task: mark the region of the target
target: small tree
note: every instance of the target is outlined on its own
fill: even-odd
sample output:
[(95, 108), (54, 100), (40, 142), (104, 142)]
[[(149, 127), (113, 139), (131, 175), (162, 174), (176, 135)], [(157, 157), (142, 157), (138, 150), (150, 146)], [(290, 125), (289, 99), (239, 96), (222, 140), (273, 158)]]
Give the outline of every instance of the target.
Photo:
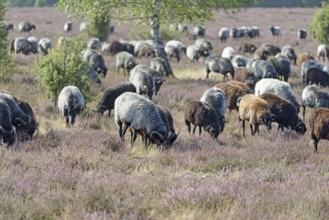
[(111, 21), (106, 17), (108, 16), (103, 16), (103, 17), (98, 19), (94, 17), (89, 21), (87, 28), (87, 35), (90, 37), (96, 37), (100, 39), (102, 41), (106, 41), (111, 32)]
[(329, 4), (324, 2), (322, 4), (322, 8), (318, 9), (315, 14), (309, 28), (310, 33), (314, 36), (317, 41), (324, 44), (329, 44)]
[(55, 48), (49, 50), (48, 56), (39, 57), (36, 61), (36, 71), (38, 75), (38, 81), (45, 91), (48, 97), (51, 98), (56, 107), (57, 102), (57, 98), (60, 92), (64, 86), (73, 85), (77, 86), (88, 100), (89, 96), (90, 84), (86, 74), (82, 74), (82, 77), (78, 77), (78, 73), (89, 70), (89, 64), (83, 60), (83, 56), (81, 52), (83, 50), (82, 39), (65, 39), (62, 43)]
[(0, 58), (1, 56), (0, 63), (0, 67), (1, 65), (0, 72), (0, 80), (3, 81), (7, 81), (10, 77), (12, 74), (14, 69), (14, 65), (11, 56), (9, 55), (8, 48), (8, 32), (6, 31), (6, 27), (4, 23), (4, 19), (5, 9), (3, 3), (3, 1), (0, 1)]

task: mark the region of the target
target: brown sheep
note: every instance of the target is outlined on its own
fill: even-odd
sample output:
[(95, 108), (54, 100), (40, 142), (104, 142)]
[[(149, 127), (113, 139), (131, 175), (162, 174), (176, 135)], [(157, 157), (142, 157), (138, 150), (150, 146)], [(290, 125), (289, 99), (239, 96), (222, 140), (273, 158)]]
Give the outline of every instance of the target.
[(310, 116), (309, 121), (309, 126), (311, 130), (311, 138), (313, 141), (314, 149), (314, 153), (318, 154), (317, 153), (317, 149), (319, 140), (322, 139), (329, 140), (329, 109), (320, 107), (321, 108), (314, 109)]
[[(250, 90), (250, 87), (245, 83), (234, 80), (232, 80), (225, 83), (233, 85), (240, 87), (240, 88), (248, 91), (249, 90)], [(252, 92), (248, 92), (250, 93)]]
[(259, 49), (255, 50), (254, 54), (254, 58), (256, 59), (267, 60), (267, 58), (269, 55), (269, 53), (263, 48), (257, 48)]
[(252, 54), (253, 53), (257, 50), (257, 47), (253, 44), (249, 42), (240, 42), (238, 50), (239, 52), (248, 53)]
[(191, 124), (195, 125), (194, 126), (192, 133), (194, 134), (197, 127), (199, 127), (199, 136), (202, 132), (202, 128), (211, 135), (212, 138), (217, 138), (219, 134), (219, 120), (217, 114), (213, 108), (211, 106), (204, 102), (200, 101), (189, 101), (185, 106), (185, 115), (184, 113), (185, 120), (185, 124), (187, 125), (189, 134), (191, 131)]
[(312, 67), (308, 69), (306, 73), (305, 81), (307, 85), (311, 82), (313, 84), (324, 86), (324, 87), (329, 86), (329, 77), (328, 73), (322, 70), (317, 68)]
[(230, 113), (233, 110), (239, 111), (238, 110), (237, 102), (238, 98), (239, 98), (249, 93), (250, 92), (249, 88), (248, 90), (243, 89), (240, 87), (232, 84), (224, 83), (219, 83), (213, 86), (222, 89), (225, 93), (227, 100), (227, 107), (229, 110)]
[(141, 58), (142, 57), (155, 57), (155, 52), (152, 46), (145, 44), (143, 45), (142, 45), (138, 52), (137, 57)]
[(313, 56), (309, 53), (307, 52), (302, 53), (298, 54), (297, 61), (297, 65), (300, 69), (302, 64), (302, 63), (307, 60), (315, 60), (314, 56)]
[(256, 82), (256, 77), (252, 70), (250, 68), (244, 67), (240, 67), (235, 69), (235, 75), (234, 80), (242, 82), (247, 84), (250, 88), (250, 89), (254, 89), (255, 85), (257, 81)]
[(306, 126), (304, 122), (299, 118), (296, 109), (292, 103), (274, 94), (270, 93), (265, 93), (260, 96), (259, 97), (265, 100), (269, 104), (270, 110), (273, 115), (275, 115), (275, 117), (273, 121), (277, 122), (279, 125), (278, 129), (284, 130), (284, 128), (288, 128), (295, 131), (299, 134), (303, 134), (307, 131)]
[(245, 138), (245, 121), (249, 121), (252, 135), (259, 131), (259, 125), (265, 125), (268, 129), (269, 131), (271, 128), (271, 124), (273, 115), (272, 114), (270, 110), (269, 104), (263, 99), (255, 95), (249, 94), (244, 96), (238, 100), (239, 114), (239, 121), (242, 121), (243, 135)]

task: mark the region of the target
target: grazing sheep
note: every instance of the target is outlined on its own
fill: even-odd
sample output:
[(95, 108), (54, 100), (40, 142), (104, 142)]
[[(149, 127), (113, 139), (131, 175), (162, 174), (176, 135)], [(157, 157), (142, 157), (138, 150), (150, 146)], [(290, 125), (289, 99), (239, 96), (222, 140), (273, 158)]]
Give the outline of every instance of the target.
[(165, 76), (169, 73), (167, 65), (164, 59), (159, 57), (158, 57), (151, 59), (150, 64), (150, 68), (159, 72), (163, 75), (161, 76)]
[(64, 30), (65, 32), (69, 32), (72, 31), (73, 27), (73, 23), (70, 21), (66, 21), (68, 22), (65, 22), (64, 26)]
[(231, 47), (228, 46), (224, 48), (222, 52), (222, 55), (220, 55), (224, 58), (228, 58), (227, 59), (231, 60), (236, 54), (235, 50)]
[(256, 83), (255, 89), (255, 93), (258, 97), (259, 96), (265, 93), (272, 93), (277, 95), (280, 97), (285, 99), (289, 101), (295, 106), (297, 113), (299, 113), (300, 105), (297, 101), (295, 96), (289, 83), (281, 81), (277, 79), (262, 79)]
[(318, 46), (317, 49), (317, 56), (319, 61), (322, 56), (323, 61), (324, 63), (326, 57), (329, 62), (329, 47), (327, 45), (323, 44), (322, 44)]
[(298, 38), (301, 39), (306, 39), (307, 35), (307, 31), (304, 29), (299, 29), (297, 33)]
[(103, 74), (104, 78), (106, 76), (108, 68), (107, 70), (107, 67), (105, 65), (104, 59), (102, 55), (100, 54), (95, 50), (88, 47), (85, 52), (84, 55), (84, 60), (88, 62), (89, 62), (90, 66), (99, 74)]
[(274, 66), (270, 63), (266, 61), (262, 60), (255, 60), (251, 65), (251, 69), (254, 73), (256, 77), (257, 80), (259, 80), (263, 78), (277, 78), (277, 72)]
[(115, 122), (119, 128), (119, 134), (121, 139), (124, 140), (124, 136), (129, 126), (137, 132), (141, 131), (144, 135), (144, 147), (147, 148), (147, 139), (154, 143), (158, 146), (172, 142), (175, 136), (172, 132), (167, 130), (166, 126), (161, 118), (158, 110), (153, 102), (138, 94), (130, 92), (126, 92), (121, 95), (115, 100)]
[(199, 59), (203, 52), (199, 50), (199, 48), (194, 45), (196, 44), (191, 44), (193, 45), (189, 45), (186, 49), (186, 55), (191, 62), (199, 61), (197, 60)]
[[(38, 126), (39, 124), (36, 119), (33, 111), (30, 105), (26, 102), (19, 99), (15, 97), (13, 97), (18, 106), (23, 112), (29, 116), (30, 116), (31, 120), (30, 124), (25, 130), (22, 126), (18, 126), (16, 129), (16, 132), (18, 136), (19, 136), (21, 140), (25, 140), (27, 138), (31, 139), (37, 128), (38, 130)], [(28, 136), (28, 137), (26, 136), (27, 134)]]
[(47, 55), (48, 54), (48, 50), (52, 48), (52, 43), (50, 39), (48, 38), (41, 38), (39, 41), (38, 46), (39, 44), (39, 48), (41, 52), (43, 55)]
[(210, 88), (205, 91), (200, 99), (200, 101), (204, 102), (211, 106), (215, 111), (217, 114), (219, 122), (219, 132), (223, 132), (225, 124), (225, 115), (227, 107), (227, 102), (225, 92), (221, 89), (215, 87), (211, 87), (213, 88)]
[(107, 43), (105, 42), (102, 47), (102, 52), (108, 55), (114, 56), (114, 55), (119, 53), (123, 51), (125, 51), (133, 55), (134, 55), (134, 46), (129, 43), (125, 42), (120, 42), (115, 40), (110, 43)]
[(265, 43), (261, 45), (261, 49), (262, 47), (266, 52), (267, 50), (268, 55), (276, 56), (274, 55), (281, 53), (281, 49), (279, 47), (272, 44), (266, 43)]
[(156, 90), (155, 83), (152, 76), (148, 73), (150, 69), (149, 67), (143, 64), (138, 64), (140, 65), (136, 65), (131, 71), (130, 77), (129, 81), (134, 85), (136, 89), (136, 93), (142, 95), (146, 94), (150, 100), (152, 100), (153, 94), (155, 91)]
[(329, 109), (319, 107), (321, 108), (318, 108), (314, 109), (310, 116), (309, 121), (309, 126), (311, 130), (311, 139), (313, 140), (314, 152), (316, 154), (318, 153), (317, 149), (319, 140), (322, 139), (329, 140)]
[(141, 45), (138, 52), (136, 56), (140, 58), (143, 57), (155, 57), (155, 51), (153, 47), (146, 43), (142, 45)]
[(294, 50), (291, 46), (287, 45), (286, 45), (282, 47), (281, 54), (286, 57), (290, 59), (290, 61), (294, 63), (296, 66), (296, 62), (297, 58), (296, 54)]
[(120, 69), (121, 67), (124, 71), (124, 76), (129, 75), (129, 73), (136, 65), (136, 61), (133, 55), (125, 51), (122, 51), (118, 53), (116, 57), (116, 67), (119, 74)]
[(248, 37), (251, 38), (260, 37), (260, 32), (259, 27), (255, 26), (254, 26), (252, 27), (251, 27), (248, 33)]
[(304, 122), (300, 119), (294, 105), (288, 101), (274, 94), (270, 93), (264, 93), (259, 97), (265, 100), (268, 104), (270, 108), (271, 113), (275, 116), (273, 121), (278, 123), (279, 127), (277, 128), (280, 129), (280, 127), (282, 131), (286, 128), (296, 131), (298, 134), (302, 134), (302, 135), (307, 131), (306, 126)]
[(31, 46), (31, 50), (30, 51), (34, 54), (38, 53), (38, 42), (36, 37), (31, 37), (33, 36), (29, 37), (27, 40), (30, 42)]
[(307, 52), (302, 53), (298, 54), (297, 61), (297, 65), (300, 69), (302, 64), (302, 63), (307, 60), (315, 60), (314, 56), (313, 56), (309, 53)]
[(113, 109), (114, 109), (114, 105), (115, 99), (125, 92), (131, 92), (136, 93), (136, 89), (134, 85), (132, 83), (128, 82), (122, 82), (106, 89), (101, 99), (98, 103), (96, 107), (97, 112), (103, 115), (105, 111), (109, 110), (109, 117), (111, 113), (112, 108)]
[(291, 64), (289, 59), (287, 58), (283, 58), (279, 57), (281, 58), (275, 58), (269, 61), (273, 64), (273, 65), (275, 68), (278, 75), (278, 77), (281, 81), (283, 77), (283, 79), (286, 83), (287, 82), (291, 71)]
[(87, 30), (88, 23), (85, 21), (80, 23), (80, 27), (79, 28), (80, 32), (83, 32)]
[(23, 37), (19, 37), (15, 38), (15, 39), (13, 43), (14, 45), (14, 52), (17, 53), (22, 53), (26, 55), (29, 55), (30, 52), (32, 52), (32, 43), (25, 38)]
[(323, 64), (316, 62), (318, 61), (312, 60), (306, 60), (302, 63), (301, 68), (301, 74), (303, 83), (305, 82), (306, 74), (309, 68), (317, 68), (323, 70), (324, 67)]
[(185, 24), (178, 24), (178, 27), (177, 27), (180, 32), (187, 32), (188, 30), (188, 26)]
[(194, 134), (197, 127), (199, 127), (199, 136), (202, 132), (202, 126), (204, 131), (208, 132), (212, 138), (217, 138), (219, 134), (220, 129), (219, 126), (219, 120), (217, 114), (213, 108), (211, 106), (204, 102), (200, 101), (189, 101), (185, 106), (185, 111), (184, 115), (185, 121), (186, 126), (187, 124), (188, 132), (191, 133), (191, 124), (195, 125), (194, 126), (192, 133)]
[(281, 36), (281, 28), (278, 26), (271, 26), (270, 30), (273, 37), (277, 36), (277, 37)]
[(90, 81), (91, 83), (95, 84), (96, 87), (99, 87), (102, 82), (101, 81), (96, 71), (91, 67), (87, 68), (89, 69), (84, 69), (79, 71), (76, 75), (78, 79), (82, 79), (80, 78), (84, 75), (87, 76), (87, 77)]
[(268, 55), (269, 55), (267, 51), (263, 48), (259, 48), (255, 50), (254, 57), (255, 59), (266, 60), (267, 60)]
[(236, 39), (242, 37), (242, 34), (240, 29), (238, 28), (231, 28), (229, 31), (229, 36), (233, 38), (234, 39)]
[(58, 98), (58, 107), (61, 113), (65, 116), (66, 122), (66, 126), (73, 126), (75, 122), (76, 115), (81, 113), (84, 109), (84, 97), (78, 87), (74, 86), (65, 86), (61, 91)]
[(165, 46), (167, 47), (170, 46), (176, 48), (177, 48), (181, 55), (183, 52), (185, 55), (186, 51), (186, 47), (181, 41), (175, 40), (171, 40), (167, 42)]
[(302, 98), (301, 105), (303, 109), (303, 117), (305, 120), (305, 113), (306, 107), (315, 108), (321, 107), (328, 108), (329, 108), (329, 93), (326, 91), (315, 85), (307, 85), (303, 90), (302, 94)]
[(213, 48), (211, 42), (207, 40), (203, 39), (197, 39), (195, 42), (195, 46), (206, 56), (208, 56), (211, 52)]
[(305, 79), (306, 84), (309, 85), (310, 83), (313, 84), (324, 86), (324, 87), (329, 86), (329, 74), (321, 69), (315, 67), (311, 67), (307, 70), (306, 74)]
[(241, 88), (243, 90), (248, 91), (246, 92), (251, 93), (253, 92), (247, 84), (245, 83), (233, 80), (229, 81), (227, 81), (226, 84), (237, 86)]
[(100, 49), (101, 43), (99, 39), (100, 38), (92, 38), (88, 41), (87, 46), (87, 48), (96, 50)]
[(227, 103), (227, 107), (229, 110), (230, 113), (233, 110), (237, 110), (238, 112), (237, 100), (241, 97), (249, 93), (251, 91), (249, 90), (243, 89), (239, 86), (227, 83), (219, 83), (215, 85), (214, 86), (214, 87), (219, 88), (223, 90), (226, 96)]
[(178, 48), (171, 46), (165, 46), (165, 51), (167, 55), (170, 59), (172, 58), (176, 58), (177, 62), (181, 61), (180, 60), (180, 53)]
[(197, 36), (198, 36), (202, 37), (205, 36), (205, 27), (199, 26), (195, 26), (193, 29), (193, 33)]
[(239, 121), (242, 121), (243, 135), (245, 138), (245, 121), (249, 121), (250, 125), (251, 133), (253, 135), (257, 132), (259, 131), (259, 125), (264, 125), (269, 129), (267, 130), (271, 130), (271, 124), (273, 115), (272, 115), (268, 104), (266, 101), (259, 97), (251, 94), (247, 94), (239, 99), (237, 104), (239, 108)]
[(240, 42), (238, 50), (238, 52), (248, 53), (252, 54), (253, 53), (257, 50), (257, 47), (253, 44), (249, 42)]
[(206, 59), (205, 63), (206, 69), (206, 79), (210, 78), (209, 77), (209, 73), (211, 72), (220, 73), (224, 75), (224, 79), (222, 80), (226, 81), (227, 75), (227, 73), (230, 73), (231, 77), (234, 78), (234, 68), (230, 60), (222, 57), (220, 58), (217, 56), (208, 56)]
[(234, 80), (236, 80), (245, 83), (249, 86), (250, 89), (254, 89), (255, 85), (257, 81), (256, 82), (256, 77), (255, 75), (250, 68), (244, 67), (240, 67), (235, 69), (235, 75)]
[(227, 42), (226, 41), (229, 37), (230, 36), (230, 32), (228, 28), (224, 27), (220, 29), (218, 33), (218, 35), (219, 39), (223, 42)]
[(1, 142), (4, 144), (12, 145), (15, 141), (15, 134), (12, 125), (11, 120), (11, 116), (10, 109), (8, 105), (4, 100), (0, 100), (0, 130)]
[(19, 33), (20, 32), (29, 32), (33, 29), (34, 30), (36, 30), (36, 26), (33, 24), (29, 22), (20, 22), (18, 26)]
[(247, 59), (241, 55), (234, 55), (236, 56), (232, 57), (231, 62), (232, 64), (235, 69), (241, 67), (245, 67), (247, 64)]

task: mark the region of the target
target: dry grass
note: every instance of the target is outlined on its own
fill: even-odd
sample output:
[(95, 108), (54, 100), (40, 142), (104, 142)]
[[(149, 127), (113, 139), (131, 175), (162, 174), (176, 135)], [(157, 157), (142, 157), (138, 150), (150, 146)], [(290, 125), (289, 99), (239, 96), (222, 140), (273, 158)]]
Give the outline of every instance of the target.
[[(205, 70), (202, 62), (191, 64), (184, 56), (180, 63), (171, 62), (177, 79), (168, 79), (161, 89), (159, 95), (154, 98), (155, 102), (170, 109), (173, 116), (176, 129), (182, 131), (173, 147), (167, 151), (160, 151), (154, 147), (146, 152), (138, 138), (134, 147), (120, 141), (117, 128), (112, 117), (97, 118), (92, 112), (102, 94), (98, 94), (92, 102), (88, 103), (85, 113), (79, 117), (75, 126), (66, 129), (64, 119), (45, 96), (35, 80), (34, 65), (35, 56), (13, 55), (17, 69), (12, 83), (0, 85), (2, 90), (7, 90), (31, 104), (40, 123), (40, 127), (34, 139), (28, 142), (16, 144), (12, 149), (0, 148), (0, 219), (327, 219), (329, 214), (329, 181), (328, 142), (321, 141), (319, 145), (319, 155), (313, 155), (308, 131), (304, 136), (299, 136), (290, 131), (278, 132), (275, 125), (272, 131), (268, 132), (261, 126), (259, 135), (252, 137), (247, 129), (246, 138), (242, 137), (241, 125), (236, 112), (227, 113), (226, 126), (218, 141), (212, 140), (205, 132), (200, 136), (189, 135), (183, 120), (184, 104), (190, 100), (199, 99), (205, 90), (222, 79), (220, 75), (210, 73), (210, 80), (205, 80)], [(304, 41), (297, 40), (295, 32), (298, 28), (306, 28), (315, 9), (258, 9), (248, 10), (239, 14), (227, 15), (220, 12), (216, 16), (219, 21), (206, 23), (206, 38), (212, 42), (216, 53), (220, 52), (227, 44), (237, 49), (239, 41), (229, 40), (225, 45), (217, 40), (217, 33), (220, 27), (247, 26), (256, 25), (260, 27), (262, 37), (251, 41), (258, 46), (265, 42), (269, 42), (279, 46), (287, 44), (294, 46), (297, 52), (308, 51), (315, 53), (317, 44), (311, 37)], [(28, 20), (37, 24), (37, 30), (30, 34), (39, 38), (46, 36), (56, 42), (68, 17), (56, 14), (53, 8), (10, 8), (7, 13), (7, 19), (16, 25), (19, 21)], [(105, 58), (110, 71), (102, 83), (105, 88), (116, 83), (128, 79), (117, 74), (114, 65), (114, 58), (109, 56)], [(294, 67), (290, 81), (299, 101), (303, 87), (298, 68)], [(115, 33), (108, 40), (137, 36), (130, 32), (132, 25), (118, 25)], [(268, 28), (274, 23), (282, 27), (282, 38), (272, 38)], [(21, 35), (27, 36), (16, 31), (10, 33), (10, 38)], [(78, 34), (78, 25), (74, 25), (74, 30), (70, 35)], [(182, 36), (182, 41), (187, 44), (191, 43), (187, 37)], [(149, 63), (146, 58), (139, 63)]]

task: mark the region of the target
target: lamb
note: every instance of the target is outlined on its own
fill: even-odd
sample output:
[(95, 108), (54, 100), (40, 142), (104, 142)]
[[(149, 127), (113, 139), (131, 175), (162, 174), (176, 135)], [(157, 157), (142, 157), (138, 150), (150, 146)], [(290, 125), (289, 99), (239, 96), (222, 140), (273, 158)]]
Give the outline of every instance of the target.
[(290, 61), (294, 63), (296, 66), (296, 62), (297, 58), (296, 54), (294, 50), (291, 46), (287, 45), (286, 45), (282, 47), (281, 54), (286, 57), (290, 59)]
[(323, 44), (322, 44), (318, 46), (317, 49), (317, 56), (319, 61), (322, 56), (323, 61), (324, 63), (326, 57), (329, 62), (329, 47), (327, 45)]
[(52, 43), (50, 39), (48, 38), (41, 38), (39, 41), (38, 46), (39, 44), (39, 48), (41, 52), (43, 55), (47, 55), (50, 48), (51, 50), (52, 46)]
[(281, 81), (277, 79), (261, 79), (260, 81), (256, 83), (255, 90), (255, 95), (259, 96), (265, 93), (272, 93), (277, 95), (282, 98), (287, 99), (285, 100), (289, 101), (295, 106), (297, 113), (299, 113), (300, 105), (297, 101), (295, 96), (294, 95), (291, 87), (289, 83)]
[(228, 46), (224, 48), (222, 52), (222, 56), (223, 58), (227, 58), (227, 59), (231, 60), (236, 54), (235, 50), (231, 47)]
[(290, 74), (291, 68), (291, 64), (289, 59), (287, 58), (275, 58), (269, 61), (273, 64), (274, 68), (275, 66), (276, 71), (278, 74), (278, 78), (282, 80), (282, 77), (286, 83), (287, 82)]
[(302, 53), (298, 54), (297, 61), (297, 65), (300, 69), (302, 64), (302, 63), (307, 60), (315, 60), (314, 56), (313, 56), (309, 53), (307, 52)]
[(84, 109), (84, 103), (85, 103), (83, 94), (81, 92), (78, 87), (74, 86), (65, 86), (61, 91), (58, 98), (58, 107), (61, 113), (65, 116), (66, 122), (66, 126), (73, 126), (75, 122), (76, 115), (81, 113)]
[(11, 120), (11, 116), (10, 109), (8, 105), (4, 100), (0, 100), (0, 134), (2, 143), (6, 144), (11, 145), (15, 142), (15, 134), (12, 125)]
[(313, 83), (317, 85), (321, 85), (325, 87), (328, 86), (329, 86), (329, 77), (328, 73), (322, 70), (315, 67), (312, 67), (308, 69), (306, 73), (305, 80), (306, 84)]
[(240, 67), (235, 69), (235, 75), (234, 80), (236, 80), (245, 83), (249, 86), (250, 89), (254, 89), (256, 82), (256, 77), (255, 75), (250, 68), (244, 67)]
[(303, 90), (302, 94), (302, 98), (301, 105), (303, 109), (303, 117), (305, 120), (305, 113), (306, 107), (315, 108), (323, 107), (325, 108), (329, 108), (329, 93), (326, 91), (315, 85), (307, 85)]
[(143, 64), (140, 64), (136, 66), (131, 70), (131, 75), (129, 81), (135, 86), (137, 94), (144, 95), (142, 94), (146, 94), (151, 101), (154, 93), (156, 89), (155, 87), (155, 83), (152, 76), (148, 73), (149, 69), (149, 67)]
[(277, 36), (277, 37), (281, 36), (281, 28), (278, 26), (271, 26), (270, 30), (273, 37)]
[(266, 61), (262, 60), (255, 60), (251, 65), (251, 69), (254, 73), (256, 77), (257, 80), (259, 80), (263, 78), (277, 78), (277, 72), (274, 66), (270, 63)]
[(209, 77), (209, 73), (212, 71), (213, 72), (220, 73), (224, 75), (224, 81), (225, 81), (227, 77), (227, 73), (230, 73), (231, 77), (234, 78), (234, 68), (230, 60), (226, 58), (215, 56), (208, 56), (206, 59), (205, 63), (206, 69), (206, 79), (210, 78)]
[(217, 114), (219, 122), (219, 132), (223, 132), (225, 124), (225, 115), (227, 107), (227, 102), (225, 92), (221, 89), (213, 87), (211, 88), (210, 88), (205, 91), (200, 99), (200, 101), (204, 102), (211, 106), (215, 111)]
[(215, 85), (214, 86), (214, 87), (219, 88), (223, 90), (226, 96), (227, 103), (227, 107), (229, 110), (230, 113), (233, 110), (237, 110), (238, 112), (237, 99), (249, 93), (251, 91), (243, 89), (239, 86), (227, 83), (219, 83)]
[(243, 135), (244, 138), (245, 136), (245, 121), (249, 121), (250, 125), (251, 133), (253, 135), (257, 132), (259, 131), (259, 125), (264, 125), (269, 129), (267, 130), (271, 130), (271, 124), (273, 115), (271, 113), (269, 105), (266, 101), (261, 98), (251, 94), (248, 94), (238, 99), (237, 104), (239, 108), (239, 121), (242, 121)]
[(130, 92), (125, 92), (116, 99), (114, 107), (115, 109), (115, 122), (119, 128), (119, 134), (121, 139), (124, 140), (124, 136), (129, 126), (137, 132), (139, 131), (143, 133), (144, 137), (144, 147), (147, 148), (146, 140), (149, 139), (158, 146), (172, 142), (174, 138), (174, 134), (166, 128), (166, 126), (162, 120), (158, 111), (156, 107), (153, 102), (138, 94)]
[(136, 65), (136, 61), (133, 55), (125, 51), (122, 51), (118, 53), (116, 57), (116, 67), (119, 73), (121, 67), (124, 71), (124, 76), (129, 75), (130, 70), (134, 68)]
[(229, 37), (230, 36), (230, 32), (228, 28), (224, 27), (220, 29), (218, 33), (218, 35), (219, 39), (223, 42), (227, 42), (226, 41)]
[(19, 33), (20, 32), (29, 32), (33, 29), (34, 30), (36, 30), (36, 26), (33, 24), (29, 22), (20, 22), (18, 26)]
[(191, 124), (195, 125), (194, 126), (192, 133), (194, 134), (197, 127), (199, 127), (199, 136), (202, 132), (202, 129), (208, 133), (209, 133), (211, 137), (216, 139), (218, 137), (220, 129), (219, 126), (219, 120), (217, 115), (215, 111), (211, 106), (204, 102), (200, 101), (189, 101), (185, 106), (185, 114), (184, 112), (185, 123), (187, 126), (189, 134), (191, 131)]
[(132, 83), (128, 82), (122, 82), (106, 89), (101, 99), (98, 103), (96, 107), (97, 112), (103, 115), (105, 111), (109, 110), (109, 117), (111, 113), (112, 108), (113, 110), (114, 108), (114, 103), (116, 98), (122, 94), (126, 92), (131, 92), (136, 93), (136, 89), (134, 85)]
[(303, 84), (305, 81), (306, 75), (309, 68), (317, 68), (321, 70), (323, 70), (324, 67), (323, 64), (316, 62), (318, 61), (312, 60), (306, 60), (302, 63), (301, 68), (301, 73)]
[(254, 58), (256, 59), (267, 60), (268, 55), (269, 55), (267, 51), (263, 48), (259, 48), (255, 50), (254, 54)]
[(309, 126), (311, 130), (311, 139), (313, 140), (314, 152), (316, 155), (318, 152), (318, 143), (320, 139), (322, 139), (329, 140), (329, 109), (320, 107), (321, 108), (318, 108), (314, 109), (310, 116), (309, 121)]
[(292, 130), (296, 131), (296, 133), (304, 135), (303, 134), (307, 131), (306, 126), (304, 122), (298, 117), (298, 114), (294, 106), (288, 101), (274, 94), (270, 93), (264, 93), (259, 97), (265, 100), (269, 105), (271, 113), (275, 116), (273, 121), (278, 123), (279, 125), (278, 129), (284, 130), (284, 128), (288, 128)]
[(306, 39), (307, 35), (307, 31), (304, 29), (299, 29), (297, 33), (298, 38), (301, 39)]
[(257, 50), (257, 47), (253, 44), (249, 42), (240, 42), (238, 50), (238, 52), (248, 53), (252, 54), (253, 53)]
[(73, 27), (73, 23), (70, 21), (66, 21), (68, 22), (65, 22), (64, 26), (64, 30), (65, 32), (69, 32), (72, 31)]

